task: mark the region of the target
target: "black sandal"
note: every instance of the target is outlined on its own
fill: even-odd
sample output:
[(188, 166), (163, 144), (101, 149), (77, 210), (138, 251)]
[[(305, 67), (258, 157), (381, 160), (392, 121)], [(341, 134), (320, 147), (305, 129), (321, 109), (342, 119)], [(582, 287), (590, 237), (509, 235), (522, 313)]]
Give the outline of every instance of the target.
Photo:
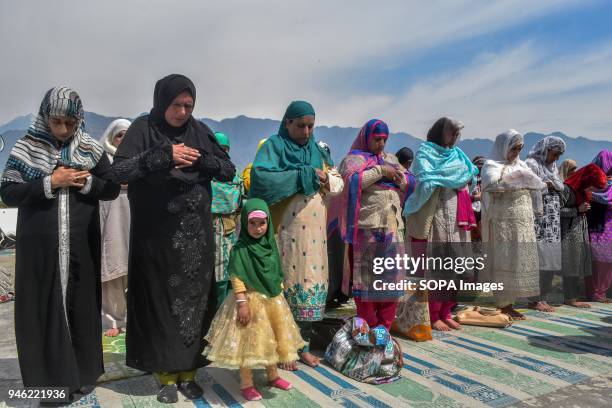
[(162, 385), (159, 390), (157, 394), (157, 400), (161, 403), (174, 403), (178, 402), (177, 384), (168, 384), (166, 385)]
[(202, 397), (203, 393), (203, 389), (194, 381), (182, 381), (184, 382), (179, 382), (178, 389), (187, 399), (192, 400)]
[(70, 405), (72, 403), (79, 398), (75, 398), (75, 394), (70, 393), (68, 396), (68, 400), (66, 401), (58, 401), (40, 400), (39, 403), (40, 406), (51, 407), (58, 407)]

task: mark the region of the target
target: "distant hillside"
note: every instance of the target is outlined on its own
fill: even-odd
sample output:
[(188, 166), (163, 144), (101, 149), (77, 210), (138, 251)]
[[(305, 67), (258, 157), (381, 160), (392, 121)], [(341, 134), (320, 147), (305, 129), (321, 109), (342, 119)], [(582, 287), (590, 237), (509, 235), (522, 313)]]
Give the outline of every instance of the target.
[[(220, 131), (229, 135), (231, 140), (231, 149), (230, 154), (237, 167), (242, 169), (253, 159), (256, 147), (260, 139), (271, 135), (277, 132), (279, 125), (279, 120), (249, 118), (244, 115), (218, 121), (206, 118), (200, 119), (215, 131)], [(349, 149), (359, 130), (359, 128), (318, 126), (315, 130), (316, 139), (326, 141), (331, 147), (333, 159), (338, 163)], [(581, 165), (588, 164), (601, 149), (612, 150), (612, 142), (591, 140), (583, 137), (573, 138), (557, 131), (553, 134), (564, 139), (568, 146), (566, 153), (562, 158), (573, 158)], [(11, 148), (18, 139), (23, 135), (31, 120), (31, 115), (23, 115), (0, 127), (0, 132), (5, 140), (5, 150), (0, 153), (0, 167), (3, 168)], [(494, 141), (487, 139), (465, 139), (460, 142), (460, 146), (470, 158), (479, 155), (489, 155)], [(85, 112), (86, 131), (96, 138), (99, 138), (109, 123), (116, 118), (103, 116), (92, 112)], [(416, 151), (422, 140), (406, 133), (399, 132), (391, 135), (386, 150), (395, 153), (400, 147), (407, 146)], [(532, 146), (545, 135), (531, 132), (525, 135), (526, 145), (521, 156), (525, 157)]]
[(26, 115), (20, 116), (3, 125), (0, 125), (0, 135), (4, 134), (5, 132), (13, 130), (18, 130), (27, 129), (31, 123), (33, 118), (33, 114), (28, 114)]

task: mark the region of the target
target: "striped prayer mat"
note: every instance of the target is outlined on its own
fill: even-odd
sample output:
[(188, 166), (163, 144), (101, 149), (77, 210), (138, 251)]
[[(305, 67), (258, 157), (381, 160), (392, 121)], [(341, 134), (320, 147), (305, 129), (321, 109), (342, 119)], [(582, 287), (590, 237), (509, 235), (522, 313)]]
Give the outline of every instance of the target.
[[(246, 402), (240, 395), (237, 371), (211, 367), (199, 370), (197, 380), (205, 389), (204, 398), (197, 401), (180, 400), (177, 406), (218, 407), (358, 407), (508, 407), (533, 397), (545, 395), (596, 376), (612, 374), (612, 305), (592, 304), (592, 309), (580, 310), (564, 306), (552, 314), (526, 311), (527, 319), (506, 329), (494, 329), (464, 326), (463, 330), (444, 333), (434, 333), (434, 341), (419, 343), (401, 339), (405, 361), (401, 381), (376, 386), (357, 382), (343, 376), (325, 365), (314, 369), (301, 366), (299, 371), (282, 375), (294, 384), (294, 389), (288, 392), (273, 390), (265, 385), (264, 370), (256, 370), (256, 384), (262, 392), (264, 399), (258, 402)], [(105, 363), (107, 372), (94, 392), (72, 405), (87, 407), (139, 407), (164, 406), (155, 400), (156, 384), (152, 377), (124, 366), (125, 345), (123, 335), (113, 339), (104, 338)], [(339, 310), (336, 315), (346, 315), (346, 310)]]

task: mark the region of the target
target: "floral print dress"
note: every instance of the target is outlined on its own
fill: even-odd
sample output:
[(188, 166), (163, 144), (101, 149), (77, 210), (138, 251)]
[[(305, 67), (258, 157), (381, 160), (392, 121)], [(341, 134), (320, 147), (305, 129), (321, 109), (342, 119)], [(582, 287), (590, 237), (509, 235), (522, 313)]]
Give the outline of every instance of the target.
[(277, 240), (283, 269), (285, 276), (284, 285), (286, 298), (296, 321), (318, 321), (323, 319), (326, 301), (328, 285), (328, 264), (326, 226), (327, 214), (322, 195), (318, 193), (310, 197), (298, 194), (291, 197), (280, 217)]

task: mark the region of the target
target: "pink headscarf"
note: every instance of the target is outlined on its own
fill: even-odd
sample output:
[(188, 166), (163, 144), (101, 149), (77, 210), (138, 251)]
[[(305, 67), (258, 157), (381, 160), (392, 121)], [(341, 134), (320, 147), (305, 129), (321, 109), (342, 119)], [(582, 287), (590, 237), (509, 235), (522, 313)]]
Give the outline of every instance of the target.
[(253, 218), (263, 219), (267, 219), (267, 214), (264, 212), (266, 211), (258, 210), (254, 210), (248, 214), (248, 220), (255, 219)]

